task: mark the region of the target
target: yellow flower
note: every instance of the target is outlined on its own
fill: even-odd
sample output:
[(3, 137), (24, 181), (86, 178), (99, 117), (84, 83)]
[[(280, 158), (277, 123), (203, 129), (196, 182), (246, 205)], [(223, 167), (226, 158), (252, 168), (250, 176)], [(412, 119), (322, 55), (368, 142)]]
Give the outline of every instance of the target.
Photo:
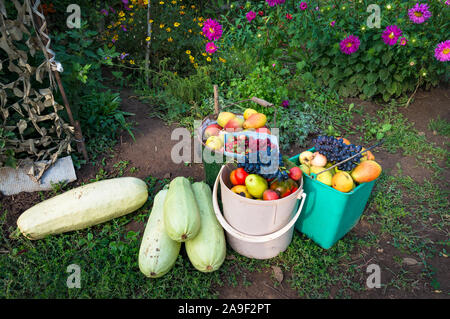
[(150, 18), (149, 23), (153, 23), (155, 21), (151, 19)]
[(173, 4), (176, 4), (176, 1), (175, 0), (170, 2)]
[(174, 25), (176, 27), (180, 26), (180, 23), (179, 22), (175, 22)]
[(164, 28), (165, 25), (164, 24), (160, 24), (159, 26), (160, 28)]
[(193, 22), (196, 22), (198, 20), (195, 18), (194, 17)]
[(198, 68), (198, 64), (196, 62), (194, 65), (195, 68)]
[(171, 28), (169, 27), (167, 28), (166, 29), (167, 32), (171, 32)]
[(198, 20), (199, 21), (201, 22), (205, 20), (201, 17), (199, 17)]
[(169, 42), (173, 42), (173, 40), (170, 36), (168, 39)]
[(184, 15), (186, 13), (183, 11), (179, 11), (179, 12), (180, 15)]
[(133, 5), (129, 5), (129, 8), (133, 9), (131, 8), (135, 7)]
[(186, 54), (190, 55), (191, 53), (191, 51), (190, 50), (186, 50)]
[(130, 20), (129, 18), (129, 23), (131, 23), (135, 20), (132, 18)]
[(181, 7), (180, 5), (180, 9), (183, 9), (181, 10), (185, 9), (185, 7), (183, 4)]
[(107, 28), (111, 29), (112, 27), (112, 25), (108, 25)]
[(133, 65), (135, 64), (135, 61), (134, 60), (130, 60), (129, 63)]
[(191, 5), (191, 8), (194, 9), (195, 9), (195, 5)]
[(133, 11), (131, 14), (130, 12), (130, 16), (133, 16), (134, 15)]
[(199, 27), (203, 27), (203, 23), (198, 23)]
[(122, 17), (126, 15), (125, 14), (123, 11), (120, 11), (118, 15), (120, 16), (118, 17)]
[(219, 61), (223, 63), (227, 62), (226, 61), (226, 60), (220, 57), (219, 56)]
[(207, 55), (204, 51), (202, 54), (203, 56), (207, 56)]
[(207, 60), (209, 62), (211, 62), (212, 58), (211, 60), (211, 57), (207, 57), (206, 61)]
[(151, 40), (151, 37), (146, 37), (146, 40), (147, 42)]
[(188, 32), (191, 33), (192, 33), (192, 29), (189, 29)]
[(162, 1), (160, 1), (159, 4), (162, 5), (165, 3)]

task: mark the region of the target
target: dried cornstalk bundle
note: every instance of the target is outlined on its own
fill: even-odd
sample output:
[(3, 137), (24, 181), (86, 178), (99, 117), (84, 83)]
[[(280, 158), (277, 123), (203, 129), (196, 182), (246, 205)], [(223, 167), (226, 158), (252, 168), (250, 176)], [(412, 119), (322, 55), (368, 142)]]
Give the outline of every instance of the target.
[[(46, 169), (62, 154), (72, 152), (71, 143), (74, 133), (74, 128), (63, 121), (59, 113), (64, 108), (54, 100), (53, 91), (53, 82), (50, 62), (46, 59), (37, 65), (33, 65), (37, 59), (36, 53), (44, 49), (42, 42), (37, 36), (38, 32), (34, 29), (29, 2), (25, 0), (21, 3), (17, 0), (11, 0), (15, 8), (16, 17), (12, 20), (11, 11), (7, 13), (4, 0), (0, 0), (0, 161), (0, 167), (7, 166), (26, 165), (30, 167), (29, 173), (39, 180)], [(36, 164), (35, 161), (49, 160), (48, 164)]]

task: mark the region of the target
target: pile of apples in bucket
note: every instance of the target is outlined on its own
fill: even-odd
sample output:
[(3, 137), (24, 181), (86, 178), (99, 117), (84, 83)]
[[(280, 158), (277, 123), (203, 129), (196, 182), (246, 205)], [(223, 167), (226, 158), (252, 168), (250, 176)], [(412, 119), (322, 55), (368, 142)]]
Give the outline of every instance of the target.
[[(369, 182), (378, 178), (382, 171), (381, 166), (376, 162), (373, 154), (362, 147), (352, 144), (345, 138), (329, 136), (319, 136), (313, 141), (315, 152), (307, 151), (302, 152), (299, 157), (300, 164), (300, 168), (304, 174), (309, 175), (312, 173), (317, 174), (317, 180), (342, 192), (349, 192), (353, 190), (357, 184)], [(350, 157), (351, 160), (343, 162)]]

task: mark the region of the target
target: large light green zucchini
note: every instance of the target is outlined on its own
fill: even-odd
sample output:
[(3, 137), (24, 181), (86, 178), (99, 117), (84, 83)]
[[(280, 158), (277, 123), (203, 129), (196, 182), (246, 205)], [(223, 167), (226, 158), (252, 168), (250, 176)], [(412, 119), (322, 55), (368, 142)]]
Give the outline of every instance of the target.
[(144, 232), (140, 248), (138, 261), (141, 272), (147, 276), (147, 277), (156, 278), (163, 276), (174, 266), (180, 251), (181, 243), (173, 240), (168, 236), (165, 230), (163, 218), (164, 216), (163, 209), (164, 201), (167, 195), (168, 190), (161, 190), (155, 197), (153, 207)]
[(44, 201), (26, 210), (18, 219), (17, 224), (20, 231), (29, 239), (39, 239), (52, 234), (57, 234), (81, 229), (105, 222), (117, 217), (123, 216), (136, 210), (142, 206), (146, 201), (148, 197), (147, 187), (144, 181), (133, 177), (123, 177), (100, 181), (78, 187)]
[(194, 238), (198, 234), (200, 227), (200, 216), (198, 207), (192, 189), (191, 184), (187, 178), (183, 177), (177, 177), (170, 182), (168, 193), (164, 203), (164, 222), (166, 231), (170, 238), (176, 241), (181, 242)]
[(201, 227), (198, 235), (194, 238), (185, 242), (185, 246), (187, 254), (191, 262), (196, 269), (203, 272), (211, 272), (220, 268), (226, 257), (226, 244), (224, 232), (215, 215), (212, 200), (212, 194), (208, 185), (203, 182), (193, 183), (192, 188), (199, 207), (201, 219)]

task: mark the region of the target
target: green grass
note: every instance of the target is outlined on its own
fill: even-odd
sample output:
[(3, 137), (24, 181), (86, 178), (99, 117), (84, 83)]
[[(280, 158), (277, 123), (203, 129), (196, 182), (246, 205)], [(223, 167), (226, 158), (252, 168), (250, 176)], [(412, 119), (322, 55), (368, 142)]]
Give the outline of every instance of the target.
[(450, 137), (450, 122), (449, 122), (445, 119), (441, 119), (439, 115), (436, 119), (431, 119), (428, 125), (428, 128), (432, 131), (437, 133), (438, 134), (443, 136)]
[(414, 156), (420, 161), (424, 161), (432, 157), (439, 159), (444, 159), (448, 155), (448, 151), (429, 142), (424, 135), (419, 134), (412, 123), (400, 113), (394, 104), (388, 107), (380, 108), (377, 112), (375, 116), (366, 116), (363, 120), (362, 125), (357, 126), (357, 130), (361, 136), (360, 140), (366, 143), (375, 140), (385, 139), (383, 147), (387, 152), (394, 153), (401, 151), (404, 156)]

